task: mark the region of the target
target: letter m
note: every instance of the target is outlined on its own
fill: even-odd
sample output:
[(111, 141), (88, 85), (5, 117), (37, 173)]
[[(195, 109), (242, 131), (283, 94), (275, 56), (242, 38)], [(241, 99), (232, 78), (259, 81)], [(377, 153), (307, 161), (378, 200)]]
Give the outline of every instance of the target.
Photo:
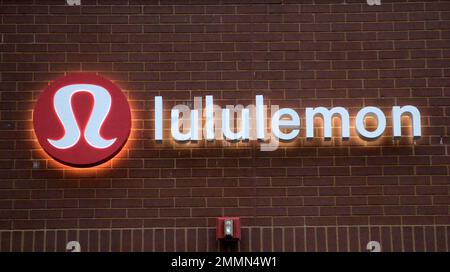
[(77, 6), (81, 5), (81, 0), (66, 0), (67, 4), (70, 6)]
[(350, 134), (350, 124), (349, 115), (348, 111), (344, 108), (340, 107), (335, 107), (330, 110), (324, 107), (319, 107), (315, 108), (306, 108), (306, 139), (314, 139), (314, 122), (316, 115), (320, 115), (322, 117), (323, 121), (324, 136), (325, 140), (331, 140), (332, 136), (332, 122), (333, 117), (339, 116), (341, 120), (341, 124), (342, 136), (343, 139), (348, 139)]

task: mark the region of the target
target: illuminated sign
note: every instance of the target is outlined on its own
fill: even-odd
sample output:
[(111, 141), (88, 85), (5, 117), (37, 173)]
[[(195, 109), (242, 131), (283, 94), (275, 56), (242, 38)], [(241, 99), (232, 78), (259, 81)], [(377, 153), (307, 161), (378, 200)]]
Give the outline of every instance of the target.
[[(126, 142), (131, 130), (131, 115), (128, 103), (120, 88), (110, 81), (95, 74), (81, 73), (63, 77), (50, 84), (38, 99), (33, 115), (33, 122), (36, 135), (40, 144), (49, 155), (64, 164), (79, 167), (86, 167), (97, 165), (110, 159), (121, 149)], [(255, 105), (228, 105), (223, 108), (214, 104), (214, 96), (207, 95), (204, 100), (200, 97), (195, 97), (193, 110), (186, 105), (176, 105), (170, 109), (170, 137), (178, 142), (196, 142), (204, 139), (209, 142), (216, 140), (225, 140), (231, 142), (254, 140), (261, 141), (261, 151), (277, 150), (279, 142), (294, 141), (299, 135), (302, 119), (297, 111), (291, 108), (281, 108), (277, 105), (266, 106), (262, 95), (255, 95)], [(343, 107), (326, 108), (322, 107), (307, 107), (304, 112), (306, 139), (310, 140), (316, 137), (317, 129), (323, 129), (323, 140), (329, 140), (333, 138), (333, 119), (337, 117), (340, 121), (340, 136), (334, 135), (334, 138), (350, 139), (351, 118), (348, 110)], [(374, 106), (367, 106), (357, 112), (354, 122), (355, 133), (362, 139), (368, 141), (377, 139), (384, 134), (387, 124), (385, 113), (379, 108)], [(421, 137), (421, 114), (416, 107), (409, 105), (393, 106), (391, 113), (393, 138), (402, 137), (402, 116), (408, 116), (412, 129), (411, 135), (415, 138)], [(164, 105), (162, 96), (156, 96), (154, 100), (154, 138), (159, 143), (164, 140)], [(315, 125), (316, 118), (321, 118), (323, 126), (319, 128)], [(373, 119), (377, 125), (367, 126), (367, 118)]]
[(102, 163), (108, 160), (118, 153), (126, 142), (131, 131), (131, 112), (126, 98), (118, 86), (107, 79), (97, 75), (88, 73), (81, 73), (66, 76), (58, 79), (48, 86), (39, 97), (33, 113), (33, 121), (35, 133), (40, 144), (50, 156), (64, 164), (79, 167), (88, 167)]
[[(298, 137), (300, 130), (300, 116), (293, 108), (280, 108), (276, 105), (271, 105), (271, 116), (268, 116), (268, 111), (262, 95), (255, 95), (255, 105), (249, 105), (245, 107), (241, 105), (237, 106), (228, 105), (223, 109), (213, 103), (213, 96), (205, 96), (205, 108), (200, 107), (195, 109), (191, 109), (184, 105), (177, 105), (171, 109), (171, 119), (170, 132), (173, 139), (180, 142), (205, 140), (210, 141), (221, 139), (232, 141), (258, 140), (263, 141), (270, 139), (275, 149), (278, 145), (278, 141), (291, 141)], [(308, 106), (305, 110), (306, 130), (306, 137), (309, 141), (314, 138), (315, 124), (315, 118), (321, 118), (323, 122), (323, 136), (325, 140), (332, 140), (333, 118), (339, 118), (341, 125), (341, 138), (347, 141), (350, 137), (350, 118), (348, 110), (342, 107), (329, 108), (321, 107), (312, 108)], [(382, 136), (386, 128), (386, 115), (379, 107), (368, 106), (361, 109), (356, 115), (354, 127), (358, 136), (364, 140), (375, 140)], [(415, 106), (407, 105), (405, 106), (392, 106), (392, 116), (393, 138), (398, 138), (402, 136), (402, 127), (401, 120), (403, 116), (408, 116), (412, 124), (412, 134), (414, 138), (421, 138), (421, 113)], [(160, 95), (155, 100), (155, 138), (158, 142), (163, 140), (163, 99)], [(376, 127), (373, 131), (366, 128), (366, 118), (373, 118), (376, 122)], [(202, 98), (196, 97), (196, 105), (202, 105)], [(272, 137), (267, 133), (269, 123), (270, 129)], [(202, 116), (204, 116), (204, 126), (202, 129)], [(264, 150), (275, 150), (273, 148)]]

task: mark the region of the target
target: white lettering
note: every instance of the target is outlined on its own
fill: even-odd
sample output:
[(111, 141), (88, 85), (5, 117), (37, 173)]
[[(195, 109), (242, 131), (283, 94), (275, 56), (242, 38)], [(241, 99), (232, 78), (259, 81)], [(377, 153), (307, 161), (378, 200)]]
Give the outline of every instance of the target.
[(336, 116), (340, 117), (342, 125), (342, 138), (347, 140), (350, 136), (350, 121), (349, 114), (347, 110), (341, 107), (336, 107), (329, 110), (323, 107), (319, 107), (317, 108), (306, 108), (306, 138), (310, 139), (314, 138), (314, 121), (315, 115), (321, 115), (323, 119), (324, 135), (325, 140), (331, 140), (332, 136), (332, 118)]
[[(356, 117), (356, 123), (355, 125), (357, 133), (364, 139), (369, 140), (374, 140), (380, 137), (383, 133), (385, 129), (386, 125), (386, 119), (384, 114), (379, 108), (375, 107), (365, 107), (359, 111)], [(365, 125), (365, 119), (367, 116), (371, 117), (375, 119), (377, 123), (377, 127), (374, 131), (370, 131), (366, 130)]]
[[(224, 108), (215, 105), (213, 96), (206, 95), (204, 109), (201, 97), (195, 97), (194, 110), (185, 105), (177, 105), (171, 109), (171, 134), (174, 140), (182, 142), (189, 141), (197, 141), (201, 139), (203, 130), (203, 137), (208, 141), (223, 139), (230, 141), (236, 141), (257, 140), (261, 141), (261, 151), (272, 151), (277, 149), (280, 141), (292, 141), (300, 134), (300, 126), (301, 122), (299, 114), (293, 108), (280, 108), (276, 105), (270, 105), (271, 114), (267, 113), (263, 95), (255, 95), (255, 105), (249, 105), (245, 107), (241, 105), (228, 105)], [(333, 118), (339, 118), (341, 125), (341, 138), (347, 141), (350, 137), (350, 118), (348, 110), (342, 107), (334, 107), (330, 109), (323, 107), (305, 108), (305, 135), (308, 140), (315, 138), (315, 129), (314, 120), (318, 117), (323, 119), (323, 136), (325, 140), (331, 140), (333, 136)], [(369, 106), (361, 109), (357, 114), (355, 120), (355, 129), (358, 136), (365, 140), (375, 140), (382, 136), (386, 128), (386, 117), (382, 110), (377, 107)], [(401, 129), (402, 129), (401, 120), (403, 116), (408, 116), (412, 124), (412, 134), (415, 139), (421, 137), (421, 116), (419, 111), (416, 107), (408, 105), (401, 107), (395, 105), (392, 109), (392, 121), (393, 137), (397, 138), (402, 136)], [(155, 138), (158, 142), (163, 140), (163, 100), (161, 96), (155, 96)], [(61, 113), (65, 122), (66, 131), (72, 131), (64, 141), (72, 144), (77, 138), (76, 122), (66, 116), (70, 113)], [(367, 118), (373, 118), (376, 123), (375, 129), (371, 129), (366, 126)], [(266, 137), (267, 121), (271, 126), (271, 133)], [(266, 114), (272, 117), (266, 120)]]
[(401, 119), (402, 115), (406, 115), (412, 119), (413, 137), (416, 138), (420, 138), (421, 136), (421, 116), (419, 111), (416, 107), (407, 105), (409, 106), (400, 107), (398, 106), (394, 106), (392, 110), (393, 126), (393, 138), (397, 138), (401, 137), (402, 133), (401, 132)]
[[(276, 138), (286, 141), (292, 140), (299, 134), (300, 119), (296, 111), (292, 109), (288, 108), (282, 108), (274, 113), (272, 117), (272, 132)], [(292, 130), (288, 133), (283, 132), (279, 129), (289, 129)], [(283, 115), (289, 117), (289, 120), (283, 119)]]

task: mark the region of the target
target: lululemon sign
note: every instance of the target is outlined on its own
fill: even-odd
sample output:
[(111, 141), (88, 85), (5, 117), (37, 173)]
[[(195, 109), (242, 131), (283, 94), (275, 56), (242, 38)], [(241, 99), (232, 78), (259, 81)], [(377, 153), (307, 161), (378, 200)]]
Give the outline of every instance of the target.
[[(263, 95), (255, 95), (255, 104), (246, 106), (242, 105), (228, 105), (224, 108), (214, 104), (214, 96), (206, 95), (204, 100), (200, 97), (194, 97), (194, 109), (182, 104), (176, 105), (170, 109), (170, 116), (165, 116), (164, 101), (162, 96), (154, 96), (154, 118), (153, 122), (155, 145), (160, 144), (169, 137), (180, 143), (197, 142), (203, 140), (210, 142), (217, 140), (235, 142), (254, 140), (260, 142), (262, 151), (273, 151), (279, 147), (279, 143), (293, 141), (300, 136), (301, 125), (304, 121), (306, 139), (311, 140), (318, 136), (328, 141), (338, 137), (344, 141), (349, 140), (352, 134), (366, 141), (372, 141), (381, 137), (388, 128), (388, 117), (391, 121), (392, 137), (396, 139), (411, 136), (415, 139), (422, 137), (420, 109), (412, 105), (392, 106), (391, 110), (386, 112), (375, 105), (368, 105), (359, 110), (354, 118), (350, 118), (350, 113), (346, 108), (337, 106), (332, 108), (320, 107), (305, 107), (303, 117), (297, 110), (290, 108), (281, 108), (277, 105), (271, 104), (269, 109)], [(110, 159), (119, 152), (126, 142), (131, 130), (131, 117), (130, 108), (126, 98), (118, 86), (109, 80), (95, 74), (81, 73), (64, 76), (56, 80), (45, 89), (37, 101), (33, 115), (35, 133), (41, 146), (53, 158), (64, 164), (77, 167), (88, 167), (100, 164)], [(341, 119), (340, 134), (333, 135), (333, 118)], [(323, 120), (323, 136), (318, 135), (315, 122), (318, 117)], [(365, 127), (368, 117), (376, 121), (375, 129)], [(401, 127), (410, 127), (409, 133)], [(403, 117), (410, 119), (402, 122)], [(169, 118), (170, 122), (163, 122)], [(355, 131), (351, 132), (352, 126)]]
[(66, 165), (77, 167), (90, 167), (107, 161), (117, 154), (125, 144), (131, 131), (131, 113), (127, 99), (118, 86), (109, 80), (98, 75), (90, 73), (79, 73), (67, 75), (56, 80), (46, 87), (38, 99), (33, 112), (33, 123), (36, 136), (41, 146), (52, 158)]

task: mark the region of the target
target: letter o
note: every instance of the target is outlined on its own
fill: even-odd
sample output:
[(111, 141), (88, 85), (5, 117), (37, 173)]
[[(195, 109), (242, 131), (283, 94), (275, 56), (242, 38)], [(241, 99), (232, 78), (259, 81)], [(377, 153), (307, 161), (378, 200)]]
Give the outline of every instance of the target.
[[(386, 127), (386, 119), (385, 115), (379, 108), (375, 107), (365, 107), (359, 111), (356, 117), (356, 122), (355, 126), (357, 132), (360, 137), (369, 140), (374, 140), (380, 137), (383, 133)], [(367, 116), (375, 118), (377, 122), (377, 126), (376, 130), (372, 131), (368, 131), (365, 127), (364, 121)]]

